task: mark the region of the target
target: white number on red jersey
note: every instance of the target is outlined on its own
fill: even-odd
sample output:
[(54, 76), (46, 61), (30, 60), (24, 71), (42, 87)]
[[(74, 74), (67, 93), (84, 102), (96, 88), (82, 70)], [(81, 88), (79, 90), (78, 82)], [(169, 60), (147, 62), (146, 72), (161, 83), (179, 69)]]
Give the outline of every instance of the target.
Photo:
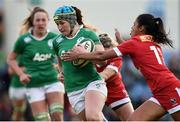
[(163, 64), (163, 63), (158, 52), (158, 51), (162, 54), (160, 49), (155, 47), (156, 46), (150, 46), (150, 51), (151, 49), (154, 53), (159, 64)]
[(175, 89), (177, 92), (180, 97), (180, 88), (175, 88)]

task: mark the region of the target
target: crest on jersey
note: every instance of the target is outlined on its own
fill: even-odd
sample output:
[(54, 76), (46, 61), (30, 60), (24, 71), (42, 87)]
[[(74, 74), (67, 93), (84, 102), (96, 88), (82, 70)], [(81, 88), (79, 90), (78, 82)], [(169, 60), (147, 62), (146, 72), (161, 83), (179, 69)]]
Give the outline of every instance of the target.
[(176, 99), (175, 98), (171, 98), (170, 101), (170, 102), (173, 106), (177, 105)]
[(53, 43), (52, 45), (53, 40), (51, 39), (49, 39), (48, 41), (48, 45), (52, 50), (53, 47)]
[(59, 43), (63, 41), (63, 40), (62, 36), (61, 36), (57, 38), (56, 41), (57, 42)]
[(30, 37), (26, 37), (25, 39), (24, 37), (24, 42), (27, 43), (29, 43), (32, 39)]
[(143, 42), (148, 42), (146, 41), (151, 42), (153, 41), (153, 37), (149, 35), (142, 35), (144, 36), (140, 36), (140, 40)]

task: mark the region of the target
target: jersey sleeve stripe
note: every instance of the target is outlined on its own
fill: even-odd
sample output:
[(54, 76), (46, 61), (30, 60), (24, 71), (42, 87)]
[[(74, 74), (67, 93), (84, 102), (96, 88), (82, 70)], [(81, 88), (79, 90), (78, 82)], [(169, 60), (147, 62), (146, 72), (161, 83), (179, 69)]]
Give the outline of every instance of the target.
[(180, 97), (180, 88), (175, 88), (175, 89), (177, 92)]
[(118, 48), (116, 47), (113, 48), (113, 49), (117, 55), (118, 56), (122, 56), (122, 54)]
[(118, 72), (118, 68), (112, 65), (108, 65), (107, 68), (113, 69), (117, 74)]

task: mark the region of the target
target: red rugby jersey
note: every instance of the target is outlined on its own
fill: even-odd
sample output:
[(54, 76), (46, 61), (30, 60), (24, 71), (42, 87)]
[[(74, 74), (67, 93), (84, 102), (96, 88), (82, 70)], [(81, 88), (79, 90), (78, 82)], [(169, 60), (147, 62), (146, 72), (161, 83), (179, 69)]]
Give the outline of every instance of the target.
[(102, 72), (105, 68), (110, 68), (114, 70), (115, 72), (116, 70), (116, 74), (111, 77), (106, 81), (107, 85), (107, 87), (112, 87), (110, 86), (118, 85), (124, 88), (124, 86), (122, 82), (122, 78), (120, 72), (122, 65), (122, 57), (120, 57), (111, 59), (108, 60), (106, 65), (100, 66), (96, 65), (96, 68), (98, 72)]
[(171, 85), (176, 84), (178, 80), (174, 75), (172, 72), (170, 72), (166, 65), (165, 65), (161, 47), (156, 43), (152, 41), (152, 36), (148, 35), (143, 35), (139, 36), (135, 36), (129, 40), (126, 41), (118, 46), (119, 47), (114, 48), (114, 50), (118, 56), (125, 55), (129, 54), (133, 62), (137, 69), (139, 69), (144, 76), (153, 93), (158, 93), (158, 91), (166, 87), (170, 87)]

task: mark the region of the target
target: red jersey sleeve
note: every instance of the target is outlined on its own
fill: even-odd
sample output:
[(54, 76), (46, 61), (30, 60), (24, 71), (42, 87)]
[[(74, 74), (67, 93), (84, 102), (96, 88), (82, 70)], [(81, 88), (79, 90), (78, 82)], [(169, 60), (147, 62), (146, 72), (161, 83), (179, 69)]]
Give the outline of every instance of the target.
[(132, 40), (128, 40), (124, 42), (118, 46), (114, 48), (113, 48), (116, 53), (118, 56), (127, 55), (127, 54), (131, 55), (133, 51), (134, 52), (136, 50), (137, 50), (134, 45), (135, 45), (136, 40), (130, 39)]
[(118, 57), (119, 58), (114, 58), (110, 60), (108, 66), (107, 64), (107, 68), (110, 68), (116, 71), (117, 74), (120, 70), (122, 66), (122, 58)]

